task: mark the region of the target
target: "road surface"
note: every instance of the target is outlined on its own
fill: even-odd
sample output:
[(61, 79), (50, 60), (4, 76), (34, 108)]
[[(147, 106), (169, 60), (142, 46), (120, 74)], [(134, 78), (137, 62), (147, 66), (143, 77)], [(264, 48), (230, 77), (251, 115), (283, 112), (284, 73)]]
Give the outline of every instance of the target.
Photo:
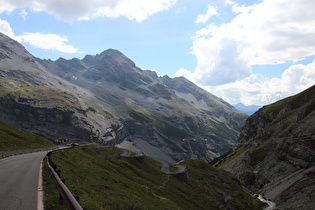
[(43, 159), (47, 152), (38, 152), (34, 153), (26, 154), (23, 155), (13, 156), (0, 160), (0, 210), (37, 210), (38, 196), (38, 188), (40, 164), (41, 160)]

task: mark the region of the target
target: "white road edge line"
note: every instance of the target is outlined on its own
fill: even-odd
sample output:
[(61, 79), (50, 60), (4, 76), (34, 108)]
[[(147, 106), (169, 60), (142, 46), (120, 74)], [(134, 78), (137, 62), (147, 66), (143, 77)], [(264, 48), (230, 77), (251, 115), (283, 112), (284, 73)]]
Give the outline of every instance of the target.
[(39, 173), (38, 189), (37, 207), (37, 210), (44, 210), (43, 199), (43, 187), (42, 183), (43, 183), (42, 177), (42, 173), (43, 161), (45, 157), (41, 160), (41, 161)]

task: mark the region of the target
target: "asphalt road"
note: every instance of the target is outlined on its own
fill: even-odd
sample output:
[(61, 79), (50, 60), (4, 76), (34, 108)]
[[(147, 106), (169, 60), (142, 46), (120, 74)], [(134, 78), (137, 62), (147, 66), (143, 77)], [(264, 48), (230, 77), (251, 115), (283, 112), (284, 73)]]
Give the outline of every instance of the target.
[(15, 156), (10, 157), (0, 160), (0, 210), (37, 210), (39, 173), (40, 167), (40, 163), (46, 154), (46, 152), (36, 152), (38, 153), (33, 153)]

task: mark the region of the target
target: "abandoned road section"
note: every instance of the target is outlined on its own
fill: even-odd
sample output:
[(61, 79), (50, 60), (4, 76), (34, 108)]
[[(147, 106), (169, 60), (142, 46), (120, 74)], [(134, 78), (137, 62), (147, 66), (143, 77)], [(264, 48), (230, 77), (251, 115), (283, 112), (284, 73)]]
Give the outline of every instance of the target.
[(0, 210), (13, 210), (22, 209), (33, 210), (37, 210), (38, 196), (38, 188), (40, 164), (47, 152), (38, 152), (34, 153), (26, 154), (23, 155), (13, 156), (0, 160)]

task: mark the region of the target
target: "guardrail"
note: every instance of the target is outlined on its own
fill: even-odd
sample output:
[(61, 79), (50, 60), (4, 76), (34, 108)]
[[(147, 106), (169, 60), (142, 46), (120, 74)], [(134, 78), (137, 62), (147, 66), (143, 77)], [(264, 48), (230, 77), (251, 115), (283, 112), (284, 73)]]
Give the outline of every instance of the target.
[(60, 194), (68, 209), (75, 210), (83, 210), (79, 203), (66, 186), (62, 181), (59, 176), (55, 170), (55, 168), (51, 166), (50, 157), (50, 155), (54, 152), (59, 150), (53, 150), (55, 151), (51, 151), (46, 155), (47, 161), (48, 166), (52, 174), (58, 190), (59, 190)]

